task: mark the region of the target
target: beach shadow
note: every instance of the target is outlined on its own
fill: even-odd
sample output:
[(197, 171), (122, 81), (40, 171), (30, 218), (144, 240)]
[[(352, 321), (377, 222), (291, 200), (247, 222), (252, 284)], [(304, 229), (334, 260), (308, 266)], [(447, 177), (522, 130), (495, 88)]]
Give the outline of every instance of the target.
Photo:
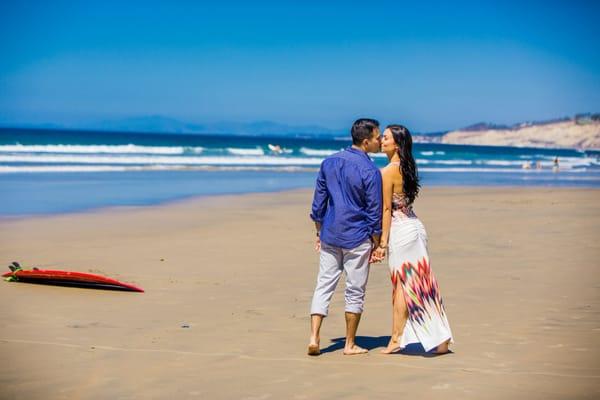
[[(371, 351), (378, 348), (385, 348), (389, 342), (391, 336), (381, 336), (377, 337), (365, 336), (356, 336), (356, 343), (357, 345)], [(434, 350), (427, 352), (420, 343), (415, 343), (407, 345), (402, 351), (391, 354), (394, 355), (398, 355), (419, 356), (427, 358), (439, 357), (444, 355), (453, 354), (451, 350), (447, 353), (443, 354), (438, 354), (434, 352)], [(343, 350), (345, 343), (345, 337), (340, 337), (331, 339), (331, 343), (328, 347), (321, 349), (321, 353), (328, 353), (340, 350)]]
[[(356, 336), (356, 344), (370, 351), (376, 348), (381, 347), (385, 347), (389, 341), (390, 336), (371, 337), (369, 336)], [(332, 352), (343, 349), (345, 344), (345, 337), (340, 337), (331, 339), (331, 343), (327, 348), (321, 349), (321, 353), (327, 353)]]
[(429, 358), (437, 357), (446, 355), (453, 354), (452, 350), (450, 350), (446, 353), (442, 354), (435, 353), (435, 349), (433, 349), (428, 352), (424, 349), (421, 343), (414, 343), (407, 345), (402, 351), (392, 354), (395, 355), (419, 356)]

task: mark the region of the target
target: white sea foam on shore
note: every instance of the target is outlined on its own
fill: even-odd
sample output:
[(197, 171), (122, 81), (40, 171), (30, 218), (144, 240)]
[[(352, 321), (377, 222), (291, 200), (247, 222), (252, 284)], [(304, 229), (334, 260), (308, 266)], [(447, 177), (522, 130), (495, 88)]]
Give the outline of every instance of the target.
[(64, 144), (50, 145), (28, 145), (17, 144), (13, 145), (0, 145), (0, 153), (49, 153), (90, 154), (98, 154), (102, 153), (109, 154), (153, 154), (172, 155), (183, 154), (188, 151), (192, 153), (201, 153), (204, 149), (201, 147), (191, 147), (189, 148), (177, 146), (144, 146), (131, 144), (123, 145), (68, 145)]
[(80, 155), (44, 155), (22, 154), (11, 154), (9, 155), (0, 155), (0, 162), (15, 163), (45, 163), (68, 164), (95, 164), (118, 165), (143, 164), (166, 165), (292, 165), (320, 165), (322, 158), (291, 157), (267, 156), (258, 157), (256, 156), (221, 156), (217, 157), (209, 156), (124, 156)]
[(260, 171), (283, 172), (317, 172), (317, 167), (291, 166), (275, 166), (271, 167), (257, 166), (219, 166), (201, 165), (197, 166), (171, 165), (153, 165), (131, 166), (97, 165), (56, 165), (50, 166), (46, 165), (40, 166), (0, 166), (0, 174), (25, 173), (52, 173), (75, 172), (115, 172), (138, 171)]
[(299, 151), (301, 153), (310, 156), (316, 156), (325, 157), (336, 153), (340, 151), (338, 148), (338, 150), (330, 149), (314, 149), (303, 147), (301, 147)]

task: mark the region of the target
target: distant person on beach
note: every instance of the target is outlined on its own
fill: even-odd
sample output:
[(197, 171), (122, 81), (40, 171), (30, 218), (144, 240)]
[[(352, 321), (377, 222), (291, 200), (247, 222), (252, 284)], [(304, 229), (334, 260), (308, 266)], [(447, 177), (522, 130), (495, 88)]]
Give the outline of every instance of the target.
[(366, 153), (380, 152), (380, 139), (379, 122), (373, 119), (359, 119), (353, 123), (351, 131), (353, 146), (328, 157), (322, 162), (317, 178), (312, 207), (311, 218), (316, 224), (316, 250), (320, 252), (320, 266), (311, 307), (311, 332), (308, 350), (308, 355), (320, 355), (320, 330), (323, 319), (327, 316), (331, 298), (342, 273), (346, 273), (345, 304), (346, 340), (343, 353), (347, 355), (365, 354), (367, 350), (356, 345), (355, 338), (362, 313), (369, 270), (369, 263), (372, 251), (379, 245), (381, 230), (382, 204), (382, 190), (381, 173)]
[(384, 258), (386, 251), (389, 252), (389, 264), (393, 289), (392, 303), (393, 311), (392, 334), (388, 345), (381, 353), (388, 354), (398, 352), (411, 343), (421, 343), (425, 351), (435, 350), (438, 354), (448, 353), (448, 344), (452, 341), (452, 335), (444, 307), (439, 286), (431, 268), (427, 248), (427, 234), (424, 226), (414, 212), (412, 206), (419, 193), (420, 187), (417, 166), (412, 154), (412, 138), (408, 129), (401, 125), (389, 125), (384, 132), (382, 142), (382, 152), (388, 156), (389, 164), (382, 169), (383, 189), (383, 202), (382, 233), (380, 242), (372, 257), (375, 262)]
[(553, 172), (559, 172), (559, 160), (558, 156), (556, 156), (553, 163)]

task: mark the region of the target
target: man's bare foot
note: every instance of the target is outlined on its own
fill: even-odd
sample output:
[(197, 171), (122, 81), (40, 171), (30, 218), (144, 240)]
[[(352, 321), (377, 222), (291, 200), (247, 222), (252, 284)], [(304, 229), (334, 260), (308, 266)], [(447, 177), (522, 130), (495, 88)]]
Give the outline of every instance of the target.
[(351, 346), (353, 347), (345, 347), (343, 353), (345, 355), (351, 355), (364, 354), (368, 353), (368, 350), (360, 347), (356, 345)]
[(401, 350), (400, 344), (396, 341), (390, 340), (390, 341), (386, 348), (382, 350), (381, 351), (382, 354), (392, 354), (397, 352)]
[(311, 356), (316, 356), (320, 355), (320, 349), (318, 344), (312, 344), (312, 343), (308, 345), (308, 350), (307, 354)]

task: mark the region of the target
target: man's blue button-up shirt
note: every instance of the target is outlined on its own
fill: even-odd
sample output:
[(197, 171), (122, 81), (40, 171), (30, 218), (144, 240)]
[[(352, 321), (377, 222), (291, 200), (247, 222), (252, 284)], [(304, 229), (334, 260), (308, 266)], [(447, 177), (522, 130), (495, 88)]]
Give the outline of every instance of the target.
[(348, 148), (328, 157), (322, 162), (317, 179), (312, 207), (311, 217), (313, 221), (321, 223), (320, 238), (324, 243), (346, 249), (355, 248), (371, 236), (381, 234), (382, 204), (382, 180), (380, 171), (366, 153), (353, 147)]

